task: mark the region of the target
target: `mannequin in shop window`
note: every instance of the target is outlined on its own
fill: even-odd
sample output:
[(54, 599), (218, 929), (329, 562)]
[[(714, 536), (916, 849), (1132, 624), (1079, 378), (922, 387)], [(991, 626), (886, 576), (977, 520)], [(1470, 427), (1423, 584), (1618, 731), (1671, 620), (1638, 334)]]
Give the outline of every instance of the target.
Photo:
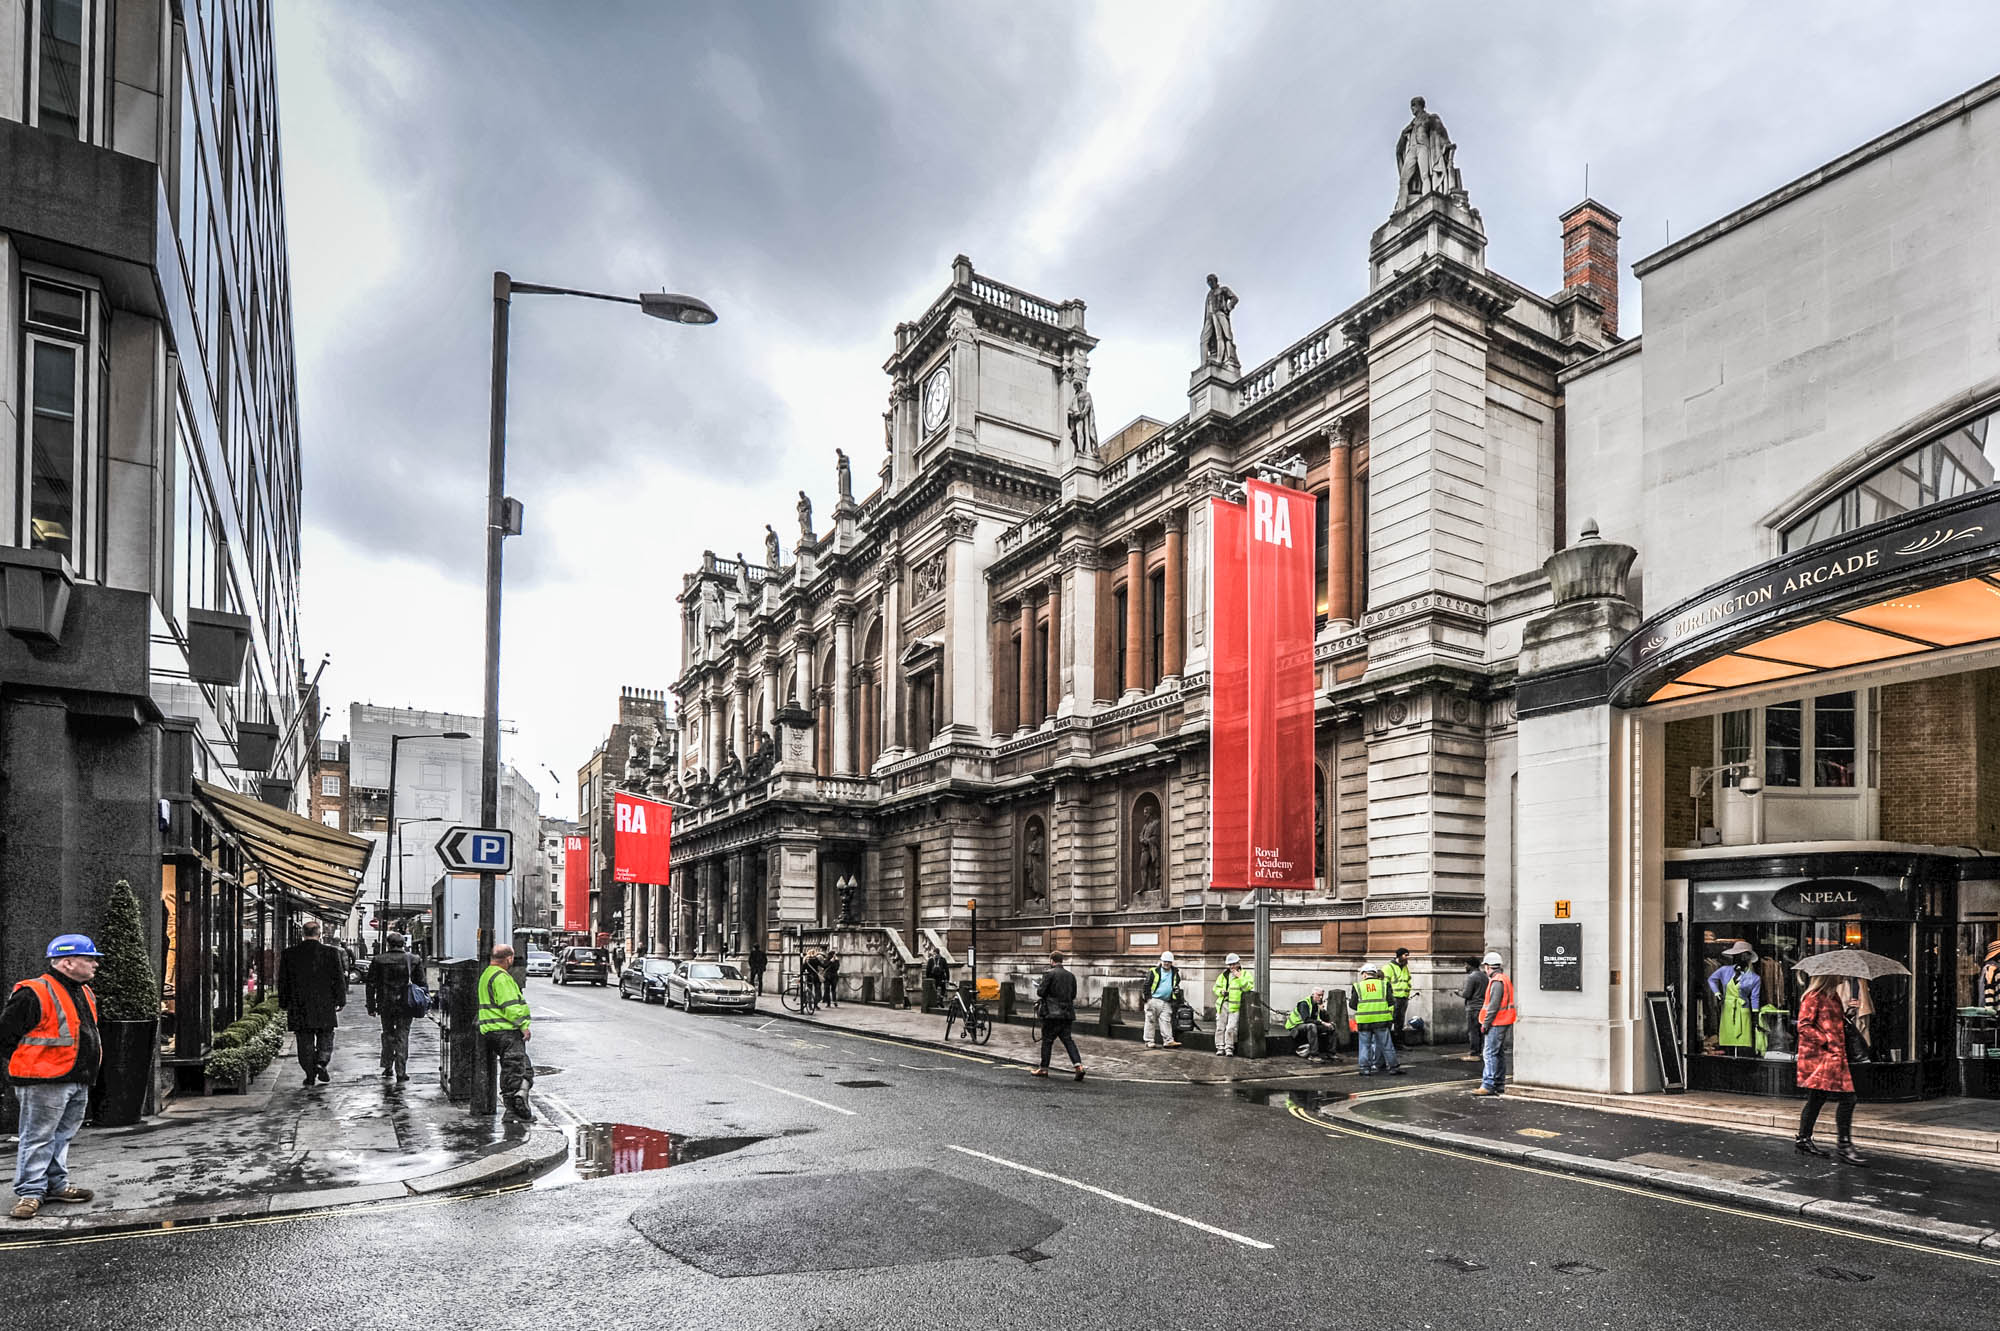
[(1724, 950), (1724, 962), (1708, 979), (1710, 994), (1720, 1000), (1721, 1011), (1718, 1023), (1717, 1043), (1726, 1054), (1736, 1057), (1757, 1057), (1759, 1040), (1757, 1013), (1761, 1009), (1762, 984), (1756, 951), (1748, 943), (1740, 940)]

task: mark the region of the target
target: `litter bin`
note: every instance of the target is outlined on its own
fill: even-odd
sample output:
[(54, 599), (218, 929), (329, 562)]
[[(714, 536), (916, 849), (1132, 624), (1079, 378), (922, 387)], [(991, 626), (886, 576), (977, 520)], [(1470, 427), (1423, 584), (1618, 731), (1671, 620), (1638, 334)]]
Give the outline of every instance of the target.
[(464, 1103), (471, 1101), (478, 1058), (483, 1056), (477, 1024), (477, 979), (483, 968), (476, 959), (432, 961), (427, 964), (428, 977), (434, 998), (433, 1005), (440, 1029), (440, 1080), (450, 1101)]

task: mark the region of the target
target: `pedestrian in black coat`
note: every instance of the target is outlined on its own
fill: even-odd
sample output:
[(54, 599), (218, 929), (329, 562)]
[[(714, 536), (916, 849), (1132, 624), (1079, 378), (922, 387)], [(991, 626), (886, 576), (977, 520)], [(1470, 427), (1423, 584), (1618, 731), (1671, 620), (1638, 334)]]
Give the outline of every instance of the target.
[(751, 979), (759, 996), (764, 993), (764, 980), (768, 962), (768, 956), (761, 944), (753, 944), (748, 953), (748, 963), (751, 974)]
[(398, 1083), (407, 1081), (408, 1038), (411, 1024), (417, 1014), (409, 1004), (410, 987), (423, 982), (421, 963), (407, 951), (404, 936), (392, 932), (386, 939), (386, 949), (374, 957), (366, 971), (365, 996), (367, 1011), (381, 1021), (381, 1071), (383, 1076), (393, 1076)]
[(1037, 1014), (1042, 1023), (1040, 1066), (1033, 1070), (1032, 1075), (1046, 1078), (1054, 1044), (1059, 1039), (1073, 1064), (1074, 1079), (1081, 1081), (1085, 1074), (1080, 1055), (1071, 1034), (1078, 988), (1075, 976), (1065, 968), (1066, 954), (1059, 949), (1051, 953), (1051, 965), (1044, 973), (1038, 986)]
[(278, 975), (278, 999), (286, 1012), (288, 1029), (296, 1034), (297, 1058), (309, 1084), (331, 1081), (328, 1072), (338, 1014), (348, 999), (347, 981), (338, 951), (320, 941), (321, 922), (309, 919), (300, 926), (301, 940), (281, 953)]
[(1467, 1037), (1472, 1052), (1478, 1054), (1483, 1050), (1483, 1036), (1480, 1027), (1479, 1015), (1485, 1000), (1488, 978), (1483, 968), (1475, 964), (1465, 977), (1461, 991), (1467, 1018)]

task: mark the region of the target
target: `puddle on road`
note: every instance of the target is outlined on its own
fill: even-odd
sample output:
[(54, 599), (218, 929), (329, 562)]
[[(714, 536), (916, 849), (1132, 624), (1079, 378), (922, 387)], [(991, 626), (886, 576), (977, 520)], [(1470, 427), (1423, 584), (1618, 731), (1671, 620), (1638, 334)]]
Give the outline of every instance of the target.
[(1323, 1106), (1344, 1101), (1352, 1097), (1349, 1091), (1318, 1089), (1293, 1089), (1265, 1086), (1237, 1086), (1231, 1088), (1231, 1093), (1237, 1098), (1250, 1104), (1288, 1109), (1295, 1108), (1308, 1112), (1315, 1112)]
[(535, 1182), (540, 1186), (665, 1169), (736, 1151), (765, 1140), (764, 1136), (699, 1136), (676, 1134), (632, 1124), (592, 1122), (564, 1129), (570, 1145), (569, 1160)]

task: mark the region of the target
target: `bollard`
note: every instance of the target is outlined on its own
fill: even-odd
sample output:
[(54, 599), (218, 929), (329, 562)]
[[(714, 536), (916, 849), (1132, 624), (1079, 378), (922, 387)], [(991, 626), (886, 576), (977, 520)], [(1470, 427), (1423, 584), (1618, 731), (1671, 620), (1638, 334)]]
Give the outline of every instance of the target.
[(1116, 985), (1106, 985), (1101, 995), (1099, 1014), (1100, 1034), (1107, 1037), (1112, 1035), (1115, 1027), (1120, 1024), (1121, 1008), (1119, 991)]
[(1004, 1023), (1012, 1022), (1016, 1006), (1016, 990), (1014, 982), (1010, 980), (1001, 982), (1000, 987), (998, 1021)]
[(1352, 1048), (1355, 1042), (1348, 1029), (1347, 1014), (1347, 994), (1342, 990), (1333, 987), (1327, 994), (1329, 1013), (1336, 1030), (1336, 1048), (1343, 1050)]
[(870, 975), (863, 975), (861, 982), (861, 1001), (865, 1004), (872, 1004), (876, 1003), (877, 985), (877, 977)]
[(939, 996), (935, 980), (927, 976), (922, 980), (921, 1001), (921, 1010), (927, 1013), (937, 1011)]
[(1260, 995), (1254, 992), (1250, 996), (1251, 1000), (1239, 1014), (1242, 1025), (1239, 1029), (1239, 1051), (1245, 1058), (1260, 1059), (1266, 1055), (1266, 1010)]
[(891, 976), (889, 986), (889, 1006), (900, 1009), (908, 1007), (906, 979), (902, 974)]

